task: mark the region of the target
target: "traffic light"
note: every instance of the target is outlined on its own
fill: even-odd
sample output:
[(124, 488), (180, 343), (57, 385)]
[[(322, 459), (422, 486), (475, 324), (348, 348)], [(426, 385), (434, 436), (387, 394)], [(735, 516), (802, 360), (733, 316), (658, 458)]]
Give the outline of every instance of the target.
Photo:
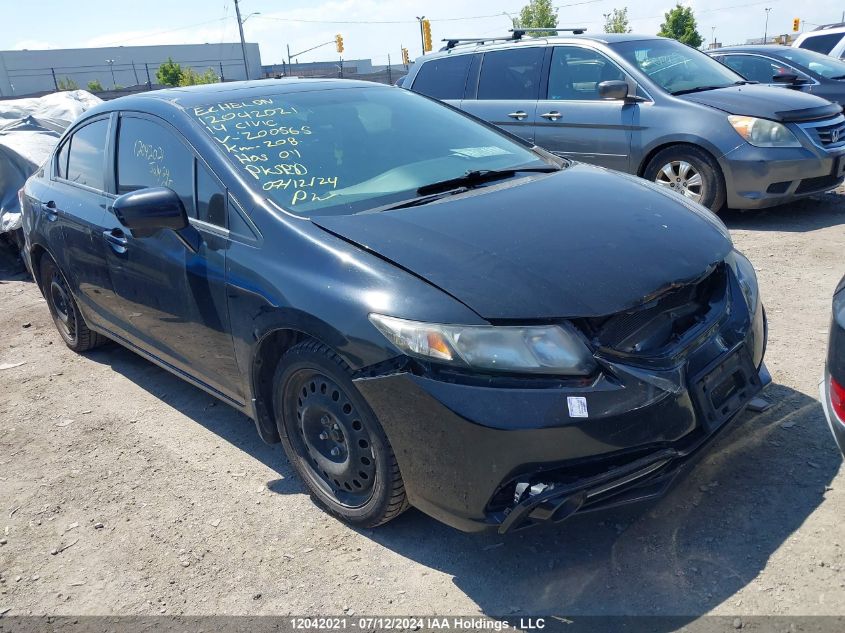
[(344, 45), (343, 38), (341, 34), (337, 34), (335, 38), (336, 45), (336, 49), (338, 53), (343, 53), (344, 49)]
[(800, 30), (800, 22), (801, 22), (800, 18), (794, 18), (793, 21), (793, 32), (799, 32)]
[(432, 42), (431, 27), (430, 20), (424, 18), (421, 23), (422, 24), (423, 40), (423, 51), (428, 52), (432, 50)]
[(403, 64), (407, 65), (406, 66), (410, 64), (409, 53), (408, 49), (402, 46), (401, 50), (402, 54), (402, 58)]

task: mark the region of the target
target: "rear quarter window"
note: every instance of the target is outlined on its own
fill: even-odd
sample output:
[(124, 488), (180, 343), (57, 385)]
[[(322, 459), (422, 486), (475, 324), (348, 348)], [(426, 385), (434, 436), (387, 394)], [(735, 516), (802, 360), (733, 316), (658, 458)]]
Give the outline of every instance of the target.
[(828, 34), (810, 35), (799, 44), (799, 48), (810, 50), (824, 54), (829, 54), (838, 43), (843, 39), (843, 33), (830, 33)]
[(414, 91), (434, 98), (458, 100), (463, 98), (467, 75), (472, 56), (467, 54), (450, 57), (444, 57), (425, 62), (420, 69), (415, 79), (412, 87)]

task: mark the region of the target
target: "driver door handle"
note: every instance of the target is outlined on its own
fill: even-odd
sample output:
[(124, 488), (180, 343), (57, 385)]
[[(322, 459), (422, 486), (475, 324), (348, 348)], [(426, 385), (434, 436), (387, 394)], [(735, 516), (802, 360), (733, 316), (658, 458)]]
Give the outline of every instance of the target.
[(128, 240), (122, 230), (118, 228), (114, 228), (114, 229), (103, 231), (103, 235), (106, 241), (107, 241), (114, 251), (121, 254), (126, 252), (127, 248)]
[(517, 110), (519, 111), (512, 112), (507, 115), (508, 116), (517, 120), (520, 121), (524, 119), (528, 116), (526, 112), (521, 110)]
[(540, 115), (541, 117), (551, 121), (556, 121), (561, 118), (562, 114), (558, 111), (549, 111), (551, 112), (544, 113)]
[(58, 210), (54, 201), (50, 200), (50, 201), (41, 204), (41, 209), (43, 213), (47, 216), (47, 219), (53, 220), (58, 217)]

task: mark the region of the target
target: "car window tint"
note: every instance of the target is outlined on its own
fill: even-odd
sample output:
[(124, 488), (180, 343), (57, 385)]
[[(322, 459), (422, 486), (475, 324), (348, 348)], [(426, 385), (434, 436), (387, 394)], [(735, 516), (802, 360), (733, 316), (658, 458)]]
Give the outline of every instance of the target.
[(599, 100), (598, 84), (604, 81), (625, 80), (624, 73), (606, 57), (592, 50), (571, 46), (554, 47), (549, 77), (548, 100)]
[(196, 167), (196, 205), (199, 220), (223, 227), (226, 225), (226, 195), (225, 191), (202, 163), (197, 160)]
[(193, 199), (193, 154), (174, 134), (162, 126), (148, 119), (125, 116), (120, 121), (117, 149), (117, 193), (122, 194), (149, 187), (168, 187), (177, 193), (182, 200), (189, 217), (196, 217)]
[(107, 145), (108, 119), (101, 119), (85, 126), (75, 132), (71, 140), (71, 146), (69, 152), (67, 172), (67, 180), (99, 190), (104, 190), (104, 162), (105, 150)]
[(728, 66), (740, 74), (746, 79), (768, 84), (773, 82), (773, 75), (790, 73), (791, 69), (763, 57), (752, 55), (726, 55), (722, 61)]
[(482, 63), (477, 98), (481, 100), (499, 99), (504, 100), (537, 100), (538, 94), (544, 49), (537, 47), (530, 48), (518, 48), (485, 53)]
[(70, 145), (70, 141), (68, 139), (62, 146), (57, 155), (56, 162), (56, 175), (60, 178), (67, 178), (67, 164)]
[(459, 99), (463, 97), (467, 73), (472, 55), (457, 55), (459, 56), (439, 58), (424, 63), (417, 74), (412, 87), (414, 91), (437, 99)]
[(836, 45), (840, 42), (843, 37), (843, 33), (833, 33), (829, 34), (812, 35), (808, 37), (799, 44), (799, 48), (805, 49), (825, 54), (829, 54)]

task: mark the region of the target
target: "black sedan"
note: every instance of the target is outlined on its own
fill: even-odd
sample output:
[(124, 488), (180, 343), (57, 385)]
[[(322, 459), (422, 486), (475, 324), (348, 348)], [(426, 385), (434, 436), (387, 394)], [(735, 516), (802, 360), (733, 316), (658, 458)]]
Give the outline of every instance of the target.
[(265, 442), (280, 442), (314, 498), (332, 514), (358, 526), (379, 526), (412, 505), (460, 529), (511, 531), (544, 520), (561, 520), (575, 512), (656, 496), (769, 380), (763, 362), (767, 327), (754, 271), (748, 260), (734, 249), (723, 223), (706, 209), (652, 183), (560, 159), (448, 106), (405, 90), (359, 82), (331, 80), (281, 80), (176, 89), (117, 99), (91, 110), (68, 130), (52, 157), (22, 189), (27, 260), (68, 347), (82, 353), (111, 338), (251, 416)]
[(839, 283), (833, 298), (833, 311), (829, 339), (828, 353), (824, 377), (820, 386), (821, 400), (827, 421), (836, 443), (845, 456), (845, 277)]
[(720, 48), (707, 53), (728, 66), (748, 80), (807, 92), (845, 106), (845, 61), (805, 49), (778, 45), (766, 45), (764, 46), (740, 46)]

